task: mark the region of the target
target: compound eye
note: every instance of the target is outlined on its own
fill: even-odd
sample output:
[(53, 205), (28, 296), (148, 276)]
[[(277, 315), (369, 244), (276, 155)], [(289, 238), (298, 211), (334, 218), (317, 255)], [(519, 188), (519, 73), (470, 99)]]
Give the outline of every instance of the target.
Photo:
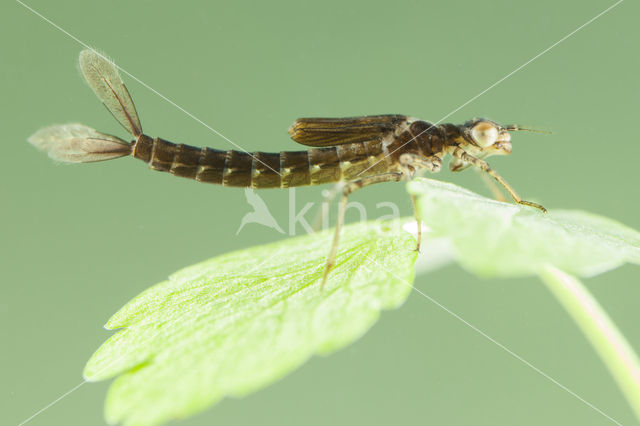
[(480, 122), (474, 126), (471, 132), (472, 136), (476, 143), (482, 147), (488, 147), (492, 145), (497, 141), (498, 137), (498, 130), (493, 124), (486, 122)]

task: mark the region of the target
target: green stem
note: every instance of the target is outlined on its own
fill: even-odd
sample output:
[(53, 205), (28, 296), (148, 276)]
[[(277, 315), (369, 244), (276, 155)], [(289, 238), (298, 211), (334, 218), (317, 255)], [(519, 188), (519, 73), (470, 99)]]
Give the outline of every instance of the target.
[(635, 413), (637, 418), (640, 419), (640, 362), (635, 352), (604, 310), (581, 282), (576, 278), (554, 267), (547, 267), (539, 274), (550, 290), (568, 312), (591, 343), (611, 373)]

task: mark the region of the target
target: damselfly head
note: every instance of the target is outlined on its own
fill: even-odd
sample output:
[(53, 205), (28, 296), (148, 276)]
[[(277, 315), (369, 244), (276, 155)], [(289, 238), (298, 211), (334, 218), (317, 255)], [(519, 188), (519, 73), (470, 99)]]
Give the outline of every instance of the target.
[(510, 133), (508, 128), (504, 127), (493, 121), (482, 118), (475, 118), (463, 125), (463, 136), (466, 141), (473, 146), (485, 156), (496, 155), (503, 155), (510, 154), (512, 150)]

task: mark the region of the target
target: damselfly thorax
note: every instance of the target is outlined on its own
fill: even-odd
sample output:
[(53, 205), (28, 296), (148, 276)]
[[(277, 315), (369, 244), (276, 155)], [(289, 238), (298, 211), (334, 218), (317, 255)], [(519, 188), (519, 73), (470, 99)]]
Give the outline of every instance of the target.
[[(487, 173), (506, 189), (515, 202), (545, 211), (541, 205), (522, 200), (509, 184), (487, 164), (484, 158), (493, 155), (502, 155), (511, 153), (510, 131), (527, 130), (514, 125), (503, 126), (486, 119), (473, 119), (461, 125), (432, 123), (402, 115), (382, 115), (342, 118), (302, 118), (295, 121), (288, 131), (294, 141), (313, 148), (301, 151), (287, 151), (276, 153), (223, 150), (179, 144), (144, 134), (133, 101), (114, 64), (102, 55), (92, 50), (83, 50), (80, 55), (80, 67), (85, 78), (98, 97), (113, 115), (134, 138), (131, 143), (80, 124), (69, 124), (41, 129), (28, 139), (31, 143), (47, 152), (53, 159), (64, 162), (77, 163), (102, 161), (130, 155), (149, 164), (152, 169), (199, 181), (233, 187), (284, 188), (342, 182), (344, 184), (335, 233), (322, 281), (323, 286), (334, 263), (348, 195), (359, 188), (377, 183), (409, 179), (420, 170), (439, 172), (444, 156), (451, 155), (450, 170), (457, 171), (473, 166)], [(417, 249), (420, 245), (421, 234), (419, 226)]]

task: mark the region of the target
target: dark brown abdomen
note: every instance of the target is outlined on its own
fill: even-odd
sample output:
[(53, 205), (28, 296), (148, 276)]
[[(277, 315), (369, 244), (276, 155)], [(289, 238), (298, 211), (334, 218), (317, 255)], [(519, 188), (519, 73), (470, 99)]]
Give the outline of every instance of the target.
[(381, 142), (361, 142), (304, 151), (288, 151), (277, 153), (256, 152), (250, 153), (232, 150), (224, 151), (205, 147), (200, 148), (182, 144), (176, 144), (160, 138), (152, 138), (142, 134), (133, 145), (132, 155), (149, 164), (152, 169), (171, 173), (171, 174), (204, 182), (236, 187), (271, 188), (282, 188), (338, 182), (342, 180), (350, 180), (383, 172), (388, 168)]

